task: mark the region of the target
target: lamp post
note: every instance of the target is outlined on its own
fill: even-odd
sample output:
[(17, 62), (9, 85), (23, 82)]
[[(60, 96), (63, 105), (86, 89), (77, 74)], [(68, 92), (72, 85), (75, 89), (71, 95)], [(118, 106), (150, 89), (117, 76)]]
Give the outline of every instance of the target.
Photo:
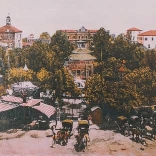
[(55, 102), (56, 115), (56, 120), (55, 118), (56, 122), (56, 126), (57, 124), (57, 122), (58, 118), (57, 120), (58, 112), (58, 103), (57, 98)]

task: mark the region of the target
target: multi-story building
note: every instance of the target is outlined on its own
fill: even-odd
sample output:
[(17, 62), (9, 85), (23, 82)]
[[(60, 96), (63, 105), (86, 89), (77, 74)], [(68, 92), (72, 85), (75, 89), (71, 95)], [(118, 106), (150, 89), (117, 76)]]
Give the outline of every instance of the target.
[(142, 30), (134, 27), (129, 29), (128, 29), (126, 33), (126, 35), (131, 41), (135, 43), (139, 41), (137, 39), (138, 35), (142, 32)]
[(5, 25), (1, 27), (0, 28), (0, 36), (1, 42), (7, 44), (7, 46), (11, 47), (12, 48), (22, 48), (22, 31), (18, 29), (11, 25), (11, 19), (9, 15), (6, 18), (6, 25)]
[(76, 30), (60, 30), (63, 31), (65, 33), (69, 41), (73, 43), (77, 43), (77, 41), (84, 41), (86, 42), (86, 46), (85, 44), (86, 48), (87, 48), (91, 45), (93, 41), (93, 37), (97, 31), (98, 30), (92, 30), (86, 29), (83, 25), (80, 29)]
[(78, 48), (72, 51), (72, 53), (69, 57), (68, 56), (69, 60), (65, 62), (65, 66), (68, 70), (71, 75), (72, 75), (75, 80), (79, 79), (84, 80), (88, 79), (94, 72), (94, 68), (93, 65), (95, 61), (96, 58), (89, 53), (93, 52), (91, 51), (86, 48), (82, 47), (80, 43), (78, 44)]
[(138, 43), (142, 44), (145, 48), (150, 49), (155, 49), (156, 47), (156, 30), (152, 30), (146, 31), (143, 32), (141, 29), (135, 28), (134, 27), (129, 29), (126, 31), (126, 37), (130, 39), (133, 43)]
[(156, 30), (151, 30), (138, 34), (138, 42), (142, 44), (144, 46), (149, 49), (155, 49), (156, 47)]

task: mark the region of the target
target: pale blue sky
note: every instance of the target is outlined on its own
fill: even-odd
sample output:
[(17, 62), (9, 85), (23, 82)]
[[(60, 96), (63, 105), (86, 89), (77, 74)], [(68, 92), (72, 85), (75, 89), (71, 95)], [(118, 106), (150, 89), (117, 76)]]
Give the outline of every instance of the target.
[(88, 29), (98, 29), (103, 26), (105, 29), (110, 30), (111, 34), (115, 33), (116, 34), (122, 33), (126, 31), (126, 29), (133, 27), (137, 27), (146, 31), (147, 30), (156, 29), (156, 19), (155, 21), (156, 14), (156, 10), (155, 8), (156, 4), (156, 0), (0, 0), (0, 26), (5, 25), (6, 16), (10, 13), (12, 25), (23, 31), (23, 36), (25, 37), (32, 33), (37, 37), (43, 32), (47, 31), (50, 35), (54, 34), (56, 30), (61, 29), (78, 29), (82, 26), (84, 26)]

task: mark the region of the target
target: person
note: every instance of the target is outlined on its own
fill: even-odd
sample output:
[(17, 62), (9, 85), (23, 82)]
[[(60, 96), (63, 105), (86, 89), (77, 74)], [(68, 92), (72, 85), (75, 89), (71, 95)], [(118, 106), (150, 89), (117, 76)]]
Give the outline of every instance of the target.
[(56, 132), (55, 131), (56, 125), (54, 125), (51, 127), (52, 135), (52, 139), (53, 137), (52, 142), (52, 146), (51, 146), (53, 149), (53, 146), (56, 142)]
[(90, 125), (94, 124), (92, 122), (92, 118), (90, 114), (88, 117), (88, 121), (89, 125)]

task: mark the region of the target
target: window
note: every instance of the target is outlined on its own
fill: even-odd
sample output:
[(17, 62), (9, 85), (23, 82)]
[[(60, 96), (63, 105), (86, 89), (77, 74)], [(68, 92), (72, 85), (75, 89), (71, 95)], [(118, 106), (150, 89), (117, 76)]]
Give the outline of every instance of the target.
[(135, 40), (135, 36), (133, 36), (133, 40)]
[(148, 48), (150, 48), (150, 44), (148, 44)]
[(80, 40), (80, 35), (79, 38)]
[(80, 70), (77, 70), (77, 76), (80, 76)]
[(154, 40), (153, 36), (152, 38), (152, 42)]
[(66, 37), (69, 39), (69, 36)]
[(88, 38), (86, 35), (86, 40)]
[(145, 41), (147, 41), (147, 38), (145, 38)]

